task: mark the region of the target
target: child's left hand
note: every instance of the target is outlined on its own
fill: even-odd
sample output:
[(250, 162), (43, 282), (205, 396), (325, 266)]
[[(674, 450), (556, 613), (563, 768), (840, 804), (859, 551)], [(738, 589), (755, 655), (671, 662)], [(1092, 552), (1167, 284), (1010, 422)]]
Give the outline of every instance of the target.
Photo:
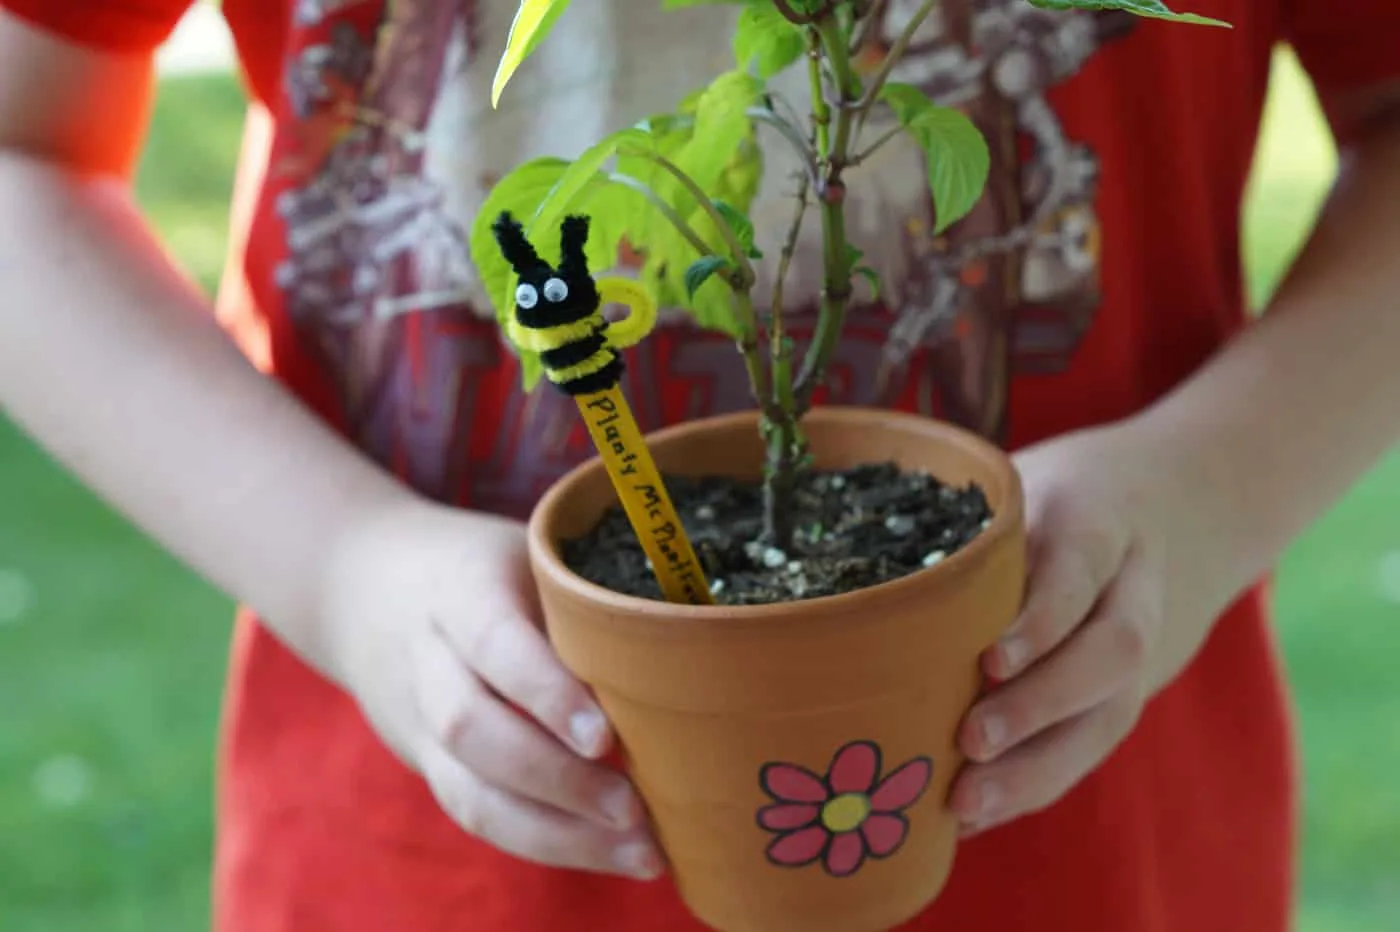
[(984, 669), (998, 684), (973, 707), (963, 724), (959, 742), (971, 760), (954, 785), (950, 803), (963, 821), (964, 834), (973, 834), (1051, 805), (1100, 764), (1134, 727), (1146, 701), (1187, 663), (1208, 635), (1215, 616), (1204, 605), (1172, 598), (1172, 618), (1166, 613), (1167, 593), (1198, 581), (1168, 578), (1170, 573), (1190, 575), (1198, 560), (1178, 560), (1179, 549), (1206, 546), (1188, 517), (1193, 511), (1169, 442), (1156, 442), (1144, 424), (1131, 422), (1072, 434), (1027, 449), (1014, 457), (1025, 484), (1030, 573), (1023, 611), (1006, 636), (984, 656)]

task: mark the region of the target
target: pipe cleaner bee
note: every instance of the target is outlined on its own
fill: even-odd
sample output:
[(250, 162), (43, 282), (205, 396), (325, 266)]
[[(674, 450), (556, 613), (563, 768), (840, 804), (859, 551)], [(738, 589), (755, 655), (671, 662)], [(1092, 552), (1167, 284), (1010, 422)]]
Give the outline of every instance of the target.
[[(505, 211), (493, 223), (493, 232), (502, 253), (518, 276), (513, 315), (506, 322), (506, 336), (519, 350), (538, 354), (548, 379), (564, 392), (574, 396), (596, 393), (619, 385), (624, 364), (618, 351), (639, 342), (654, 326), (657, 315), (656, 303), (638, 282), (620, 278), (595, 280), (589, 272), (585, 250), (589, 229), (588, 217), (568, 216), (561, 223), (561, 261), (557, 270), (544, 261), (528, 241), (521, 224)], [(618, 322), (607, 322), (601, 311), (605, 303), (620, 303), (630, 307), (630, 315)]]

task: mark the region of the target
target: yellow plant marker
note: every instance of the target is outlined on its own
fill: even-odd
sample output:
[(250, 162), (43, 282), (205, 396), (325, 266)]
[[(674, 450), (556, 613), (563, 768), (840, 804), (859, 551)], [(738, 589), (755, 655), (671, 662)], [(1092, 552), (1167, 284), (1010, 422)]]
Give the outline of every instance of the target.
[[(654, 327), (658, 308), (648, 291), (637, 282), (619, 278), (594, 280), (588, 271), (584, 250), (589, 225), (586, 217), (567, 217), (561, 227), (561, 261), (557, 269), (542, 260), (527, 240), (521, 225), (504, 213), (492, 227), (502, 252), (518, 276), (514, 312), (506, 321), (506, 335), (520, 351), (538, 354), (548, 380), (574, 399), (667, 602), (713, 604), (705, 574), (621, 388), (622, 362), (618, 351), (641, 341)], [(620, 322), (607, 323), (600, 309), (609, 302), (628, 306), (630, 314)]]
[(664, 596), (670, 602), (710, 605), (713, 601), (703, 570), (666, 490), (627, 402), (619, 387), (585, 396), (577, 396), (578, 406), (631, 523), (649, 559)]

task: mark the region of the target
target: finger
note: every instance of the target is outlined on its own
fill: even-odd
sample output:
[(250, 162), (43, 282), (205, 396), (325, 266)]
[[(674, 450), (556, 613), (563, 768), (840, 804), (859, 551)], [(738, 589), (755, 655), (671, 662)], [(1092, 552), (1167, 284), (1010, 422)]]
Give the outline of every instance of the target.
[(623, 875), (641, 879), (653, 879), (662, 873), (662, 859), (655, 846), (642, 831), (616, 832), (577, 817), (540, 804), (482, 780), (435, 745), (424, 752), (424, 773), (440, 806), (465, 831), (516, 857), (555, 867)]
[(1026, 600), (1016, 621), (986, 657), (986, 673), (998, 679), (1009, 679), (1054, 650), (1089, 614), (1103, 589), (1121, 568), (1126, 549), (1112, 533), (1086, 531), (1075, 533), (1056, 531), (1056, 518), (1049, 514), (1039, 544), (1033, 548), (1033, 560), (1028, 580)]
[(1090, 710), (1131, 685), (1141, 683), (1160, 624), (1163, 600), (1159, 567), (1140, 549), (1134, 548), (1090, 617), (1055, 653), (1019, 677), (996, 688), (973, 707), (964, 721), (961, 745), (972, 760), (987, 761), (1048, 728)]
[(477, 776), (494, 785), (570, 813), (619, 829), (633, 828), (643, 822), (643, 806), (629, 782), (613, 769), (582, 759), (534, 723), (513, 710), (490, 693), (473, 673), (460, 664), (447, 646), (428, 643), (418, 659), (419, 680), (418, 699), (421, 715), (437, 742)]
[(462, 662), (507, 700), (513, 702), (584, 757), (596, 759), (605, 755), (611, 747), (611, 730), (606, 717), (581, 683), (562, 665), (540, 628), (530, 622), (524, 612), (509, 611), (484, 617), (457, 619), (451, 624), (434, 618), (434, 627)]
[(992, 763), (970, 765), (960, 774), (950, 798), (950, 806), (963, 822), (965, 835), (974, 834), (1044, 808), (1056, 802), (1104, 760), (1134, 726), (1142, 706), (1141, 697), (1125, 691), (1087, 713), (1046, 730)]

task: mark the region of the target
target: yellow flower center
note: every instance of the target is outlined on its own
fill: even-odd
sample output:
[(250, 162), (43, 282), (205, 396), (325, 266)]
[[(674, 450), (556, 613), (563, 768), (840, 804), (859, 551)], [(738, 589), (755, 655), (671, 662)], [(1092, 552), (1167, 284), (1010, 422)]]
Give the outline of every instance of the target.
[(834, 797), (823, 806), (821, 813), (821, 822), (830, 832), (839, 833), (852, 831), (859, 827), (870, 814), (871, 808), (869, 797), (862, 793), (848, 793)]

